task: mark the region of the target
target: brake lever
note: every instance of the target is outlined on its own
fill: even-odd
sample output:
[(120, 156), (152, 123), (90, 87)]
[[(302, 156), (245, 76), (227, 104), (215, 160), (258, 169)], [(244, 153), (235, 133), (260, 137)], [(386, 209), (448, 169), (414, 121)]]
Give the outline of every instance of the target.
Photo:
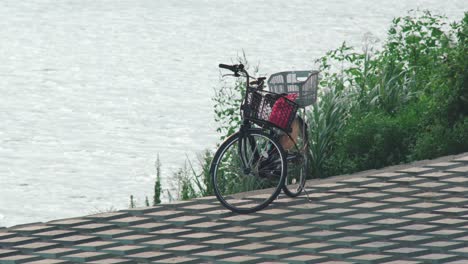
[(223, 78), (227, 76), (228, 76), (239, 77), (234, 74), (223, 74), (222, 76)]
[(223, 77), (230, 76), (237, 77), (241, 77), (241, 75), (240, 74), (236, 72), (237, 73), (231, 74), (225, 74), (221, 76)]

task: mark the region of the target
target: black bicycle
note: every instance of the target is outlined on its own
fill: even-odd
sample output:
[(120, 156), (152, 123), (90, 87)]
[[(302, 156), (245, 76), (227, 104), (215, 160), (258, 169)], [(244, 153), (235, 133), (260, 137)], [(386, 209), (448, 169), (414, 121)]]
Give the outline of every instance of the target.
[(247, 86), (240, 109), (241, 123), (239, 130), (224, 141), (215, 154), (211, 164), (210, 173), (216, 196), (223, 206), (237, 213), (250, 213), (266, 208), (280, 193), (282, 189), (288, 197), (295, 197), (301, 194), (304, 188), (309, 166), (307, 126), (305, 120), (305, 107), (315, 102), (318, 80), (318, 71), (296, 71), (282, 72), (271, 75), (267, 82), (270, 91), (264, 91), (266, 77), (255, 78), (251, 77), (242, 64), (232, 65), (220, 64), (218, 67), (232, 71), (234, 77), (245, 77)]

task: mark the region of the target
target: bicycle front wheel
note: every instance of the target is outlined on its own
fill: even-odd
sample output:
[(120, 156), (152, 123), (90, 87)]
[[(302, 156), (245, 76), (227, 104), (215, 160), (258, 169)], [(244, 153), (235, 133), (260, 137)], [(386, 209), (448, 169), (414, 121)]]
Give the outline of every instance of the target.
[(215, 193), (222, 205), (234, 212), (239, 213), (251, 213), (262, 209), (269, 205), (279, 194), (283, 185), (287, 169), (287, 164), (285, 155), (282, 146), (270, 136), (263, 132), (256, 130), (248, 130), (242, 133), (237, 133), (228, 138), (220, 147), (213, 158), (210, 171)]
[(297, 120), (297, 128), (298, 134), (295, 140), (295, 145), (289, 152), (287, 156), (287, 168), (288, 170), (286, 180), (284, 185), (283, 190), (286, 195), (290, 197), (295, 197), (301, 194), (304, 188), (306, 182), (306, 178), (309, 172), (308, 168), (309, 164), (308, 155), (308, 134), (307, 127), (304, 121), (300, 117), (296, 117), (295, 123)]

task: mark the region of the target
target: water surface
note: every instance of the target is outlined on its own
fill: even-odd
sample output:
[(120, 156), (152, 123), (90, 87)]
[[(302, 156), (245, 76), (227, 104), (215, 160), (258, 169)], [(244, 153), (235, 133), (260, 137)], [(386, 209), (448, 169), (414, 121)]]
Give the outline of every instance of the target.
[(214, 149), (218, 136), (215, 131), (211, 98), (219, 77), (218, 62), (228, 63), (244, 50), (252, 64), (260, 63), (262, 75), (290, 69), (313, 69), (315, 59), (345, 40), (352, 45), (360, 46), (364, 36), (369, 33), (383, 40), (392, 17), (403, 15), (410, 9), (429, 9), (448, 16), (452, 20), (460, 20), (466, 7), (466, 0), (391, 1), (335, 0), (320, 1), (294, 0), (287, 1), (213, 0), (154, 1), (150, 0), (32, 0), (28, 1), (2, 0), (0, 6), (0, 227), (76, 216), (112, 209), (128, 207), (130, 194), (135, 194), (138, 204), (142, 206), (145, 195), (151, 196), (154, 177), (154, 162), (159, 152), (163, 164), (164, 188), (170, 188), (168, 183), (173, 171), (184, 164), (185, 154), (192, 158), (205, 149)]

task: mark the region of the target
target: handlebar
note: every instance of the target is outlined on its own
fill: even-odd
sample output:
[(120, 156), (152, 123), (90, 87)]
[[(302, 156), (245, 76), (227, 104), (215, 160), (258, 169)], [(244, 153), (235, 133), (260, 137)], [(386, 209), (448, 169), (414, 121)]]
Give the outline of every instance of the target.
[[(225, 64), (219, 64), (219, 68), (227, 69), (233, 72), (235, 77), (240, 77), (239, 72), (241, 72), (245, 74), (246, 79), (246, 83), (249, 85), (254, 85), (258, 86), (256, 88), (262, 91), (266, 77), (252, 78), (249, 74), (245, 69), (244, 65), (242, 63), (240, 64), (229, 65)], [(249, 82), (250, 77), (251, 78), (255, 79), (255, 81)]]
[(241, 63), (239, 64), (230, 65), (224, 64), (219, 64), (219, 68), (227, 69), (232, 71), (233, 72), (235, 77), (239, 77), (242, 76), (238, 73), (240, 72), (244, 73), (246, 78), (246, 83), (249, 84), (250, 84), (249, 79), (251, 78), (249, 74), (245, 69), (244, 65)]
[(244, 66), (243, 64), (229, 65), (223, 64), (219, 64), (219, 67), (222, 68), (230, 70), (234, 72), (235, 73), (239, 73), (237, 72), (242, 71), (244, 70)]
[[(250, 82), (249, 79), (251, 78), (249, 74), (245, 69), (244, 65), (242, 63), (238, 64), (231, 65), (223, 64), (219, 64), (219, 68), (227, 69), (233, 72), (235, 77), (239, 77), (241, 76), (239, 72), (243, 73), (246, 78), (246, 82), (247, 90), (250, 88), (252, 89), (263, 90), (264, 81), (267, 77), (260, 77), (257, 79), (253, 77), (252, 78), (256, 80), (254, 82)], [(243, 107), (243, 106), (247, 101), (247, 96), (248, 94), (246, 90), (243, 97), (244, 97), (243, 102), (241, 108), (241, 112)], [(256, 87), (252, 87), (251, 85), (256, 85)]]

